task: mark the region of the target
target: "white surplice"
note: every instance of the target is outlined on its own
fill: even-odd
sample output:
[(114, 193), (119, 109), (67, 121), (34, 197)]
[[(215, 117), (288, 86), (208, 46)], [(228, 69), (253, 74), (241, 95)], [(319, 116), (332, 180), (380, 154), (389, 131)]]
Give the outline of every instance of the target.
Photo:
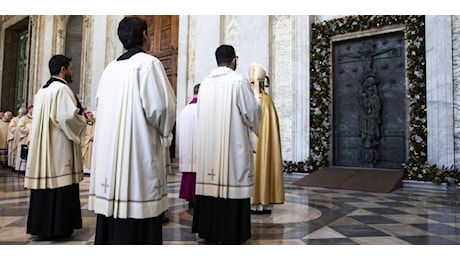
[(9, 130), (8, 132), (10, 122), (7, 122), (2, 119), (0, 119), (0, 149), (2, 149), (0, 155), (0, 163), (5, 164), (9, 163), (8, 162), (8, 138)]
[(177, 138), (179, 146), (179, 172), (196, 172), (197, 151), (196, 138), (196, 134), (198, 130), (198, 125), (196, 112), (197, 108), (197, 103), (192, 103), (185, 106), (181, 112), (179, 116), (177, 129), (178, 133)]
[(10, 123), (11, 122), (7, 122), (2, 119), (0, 119), (0, 149), (7, 149), (8, 147), (8, 131)]
[(8, 131), (8, 166), (13, 167), (15, 166), (16, 156), (17, 152), (17, 148), (19, 140), (17, 129), (18, 122), (20, 118), (19, 114), (11, 120), (9, 124)]
[(128, 59), (111, 62), (102, 74), (96, 96), (96, 107), (97, 121), (94, 137), (90, 180), (89, 209), (98, 214), (102, 214), (108, 217), (141, 219), (155, 217), (166, 211), (168, 206), (166, 175), (166, 164), (163, 152), (174, 125), (176, 112), (176, 98), (162, 64), (156, 57), (143, 53), (137, 53)]
[(79, 110), (75, 96), (71, 88), (62, 82), (55, 81), (46, 88), (42, 88), (37, 92), (34, 102), (34, 108), (32, 124), (29, 134), (29, 148), (24, 183), (25, 187), (31, 189), (51, 189), (58, 188), (81, 182), (83, 178), (81, 151), (81, 143), (83, 139), (86, 126), (86, 121), (83, 116), (78, 114)]
[(26, 165), (25, 160), (27, 159), (21, 159), (22, 147), (23, 145), (28, 146), (29, 142), (29, 135), (30, 129), (32, 122), (32, 116), (29, 114), (25, 114), (27, 115), (22, 116), (18, 122), (17, 129), (16, 131), (18, 132), (19, 139), (15, 161), (15, 170), (20, 171), (25, 171)]
[(210, 75), (201, 82), (198, 98), (198, 158), (196, 186), (196, 195), (212, 196), (218, 198), (238, 199), (251, 198), (254, 180), (253, 175), (254, 171), (253, 152), (250, 137), (251, 131), (257, 134), (260, 115), (259, 105), (252, 92), (248, 79), (240, 73), (225, 67), (218, 67), (212, 71)]

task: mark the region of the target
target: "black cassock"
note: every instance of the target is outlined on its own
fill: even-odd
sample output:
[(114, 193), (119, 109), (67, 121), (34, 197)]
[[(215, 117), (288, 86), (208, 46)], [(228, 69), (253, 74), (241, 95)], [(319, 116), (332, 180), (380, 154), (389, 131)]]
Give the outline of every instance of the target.
[(192, 228), (192, 233), (198, 233), (198, 237), (205, 239), (208, 242), (214, 244), (241, 244), (247, 241), (251, 236), (250, 203), (250, 199), (229, 199), (217, 198), (209, 196), (196, 195), (196, 198), (194, 208)]
[(32, 189), (30, 197), (29, 212), (27, 223), (27, 229), (26, 233), (39, 236), (44, 239), (51, 239), (70, 236), (73, 233), (74, 229), (82, 229), (82, 224), (79, 183), (53, 189)]

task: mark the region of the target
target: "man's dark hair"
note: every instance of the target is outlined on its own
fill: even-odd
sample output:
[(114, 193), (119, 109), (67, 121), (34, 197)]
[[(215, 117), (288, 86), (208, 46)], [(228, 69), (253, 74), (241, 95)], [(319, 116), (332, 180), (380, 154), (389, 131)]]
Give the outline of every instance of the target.
[(118, 31), (117, 31), (119, 39), (123, 45), (123, 47), (127, 50), (134, 47), (143, 45), (143, 32), (146, 31), (147, 33), (147, 22), (141, 18), (133, 17), (124, 17), (120, 22), (118, 27)]
[(200, 84), (196, 84), (194, 87), (193, 92), (194, 96), (195, 95), (199, 93), (199, 90)]
[(72, 59), (63, 55), (57, 54), (59, 55), (55, 55), (50, 59), (49, 64), (50, 75), (51, 74), (53, 76), (59, 75), (60, 71), (63, 66), (67, 69)]
[(215, 52), (216, 59), (218, 66), (228, 66), (236, 56), (235, 51), (233, 46), (229, 45), (222, 45), (218, 47)]

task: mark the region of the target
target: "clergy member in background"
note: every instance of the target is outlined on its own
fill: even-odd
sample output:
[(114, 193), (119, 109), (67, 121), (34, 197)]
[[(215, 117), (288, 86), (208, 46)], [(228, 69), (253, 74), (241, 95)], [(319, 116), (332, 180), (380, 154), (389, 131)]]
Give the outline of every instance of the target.
[(283, 204), (285, 199), (281, 148), (279, 124), (277, 112), (271, 97), (265, 91), (265, 87), (269, 87), (269, 79), (266, 75), (265, 69), (260, 64), (254, 63), (250, 65), (249, 74), (249, 78), (254, 94), (260, 105), (261, 110), (258, 136), (253, 135), (256, 146), (255, 160), (254, 189), (254, 193), (251, 199), (251, 214), (270, 214), (274, 204)]
[(179, 170), (182, 174), (181, 179), (181, 184), (179, 194), (179, 198), (185, 199), (188, 203), (188, 211), (193, 214), (193, 210), (195, 199), (196, 168), (197, 152), (196, 135), (198, 130), (197, 113), (197, 103), (200, 84), (195, 84), (193, 91), (193, 98), (183, 109), (180, 113), (178, 123), (178, 133), (179, 155)]
[(16, 157), (15, 168), (16, 171), (25, 172), (28, 151), (29, 137), (30, 127), (32, 123), (33, 110), (33, 106), (29, 105), (27, 108), (27, 114), (23, 116), (19, 119), (17, 127), (18, 137), (18, 145)]
[(27, 109), (24, 107), (20, 107), (18, 110), (17, 116), (13, 117), (9, 126), (8, 145), (9, 149), (8, 154), (8, 166), (15, 170), (16, 160), (18, 152), (17, 153), (19, 141), (19, 133), (17, 130), (18, 123), (20, 119), (21, 118), (27, 113)]
[(0, 163), (2, 164), (2, 168), (4, 168), (8, 166), (8, 140), (9, 126), (13, 117), (12, 113), (10, 111), (6, 111), (2, 116), (0, 119)]
[(86, 111), (88, 112), (85, 112), (87, 123), (84, 142), (82, 144), (82, 150), (83, 168), (83, 172), (86, 174), (90, 174), (91, 170), (91, 165), (92, 151), (94, 135), (95, 125), (96, 120), (93, 113), (90, 111)]
[(134, 17), (125, 17), (119, 22), (118, 37), (127, 51), (107, 66), (102, 74), (96, 94), (96, 105), (97, 125), (95, 130), (91, 168), (89, 199), (89, 209), (97, 213), (95, 244), (163, 244), (162, 226), (163, 216), (168, 208), (165, 149), (171, 144), (173, 127), (176, 119), (176, 97), (160, 60), (145, 52), (151, 49), (146, 20)]
[(24, 186), (31, 190), (26, 233), (36, 236), (35, 240), (51, 240), (68, 239), (75, 229), (82, 229), (82, 224), (79, 183), (83, 180), (81, 149), (81, 142), (84, 136), (86, 126), (86, 122), (82, 114), (82, 109), (72, 90), (67, 84), (72, 82), (73, 70), (71, 59), (63, 55), (53, 55), (49, 62), (49, 69), (52, 77), (37, 93), (34, 100), (34, 116), (29, 135), (29, 149), (24, 182)]
[(247, 77), (236, 71), (238, 58), (232, 45), (221, 45), (216, 49), (215, 54), (218, 67), (212, 71), (201, 83), (198, 99), (198, 121), (197, 144), (198, 149), (196, 183), (196, 197), (192, 227), (192, 233), (197, 233), (199, 237), (210, 243), (235, 244), (241, 244), (248, 240), (251, 236), (250, 198), (253, 192), (253, 175), (254, 171), (253, 156), (253, 149), (250, 138), (250, 132), (257, 133), (260, 115), (259, 106), (253, 94)]

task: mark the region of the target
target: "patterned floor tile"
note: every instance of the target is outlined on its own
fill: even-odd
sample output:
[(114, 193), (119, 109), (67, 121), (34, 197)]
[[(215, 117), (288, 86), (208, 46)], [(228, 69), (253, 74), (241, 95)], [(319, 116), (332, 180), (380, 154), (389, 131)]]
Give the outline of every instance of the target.
[(383, 216), (375, 215), (373, 216), (350, 216), (350, 218), (354, 219), (360, 222), (368, 225), (371, 224), (394, 224), (398, 223), (398, 222), (388, 218), (387, 218)]
[(345, 225), (341, 226), (333, 226), (332, 229), (342, 234), (347, 237), (367, 237), (384, 236), (388, 236), (388, 234), (384, 232), (378, 230), (367, 225)]
[[(450, 190), (425, 190), (418, 188), (400, 188), (390, 193), (372, 193), (314, 187), (298, 186), (291, 184), (305, 175), (299, 173), (289, 174), (284, 173), (286, 203), (274, 207), (272, 214), (251, 216), (252, 230), (251, 238), (244, 245), (383, 245), (460, 245), (460, 226), (458, 225), (460, 217), (460, 189)], [(89, 186), (89, 176), (85, 176), (84, 180), (80, 183), (83, 228), (74, 232), (69, 241), (51, 241), (43, 242), (33, 241), (33, 237), (25, 233), (30, 192), (23, 188), (23, 175), (7, 170), (0, 170), (0, 245), (92, 245), (94, 241), (94, 232), (96, 224), (95, 214), (87, 209)], [(191, 232), (192, 215), (187, 210), (187, 202), (178, 198), (181, 173), (168, 174), (168, 199), (170, 206), (168, 213), (170, 220), (163, 228), (164, 245), (207, 245), (204, 241)]]

